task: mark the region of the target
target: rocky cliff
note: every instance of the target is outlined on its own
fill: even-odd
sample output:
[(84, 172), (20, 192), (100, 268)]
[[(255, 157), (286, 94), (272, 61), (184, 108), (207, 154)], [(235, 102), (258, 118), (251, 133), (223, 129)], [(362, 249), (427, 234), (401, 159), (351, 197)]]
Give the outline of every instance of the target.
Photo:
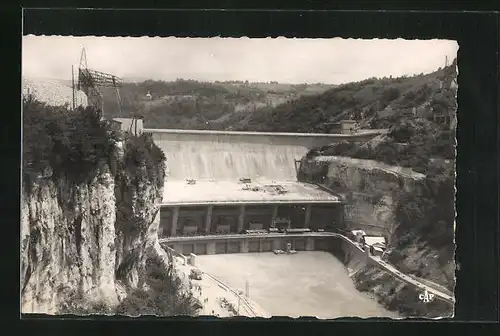
[(125, 289), (143, 287), (147, 256), (164, 253), (159, 246), (156, 233), (158, 226), (158, 205), (162, 197), (163, 169), (160, 164), (152, 167), (139, 160), (131, 165), (131, 154), (138, 145), (131, 140), (125, 143), (125, 153), (117, 147), (112, 160), (100, 162), (92, 177), (84, 182), (77, 182), (59, 173), (56, 179), (52, 170), (46, 168), (43, 174), (33, 175), (23, 181), (21, 220), (21, 304), (23, 313), (43, 313), (56, 314), (76, 293), (90, 301), (103, 302), (109, 306), (116, 306), (126, 293)]
[[(441, 228), (440, 213), (434, 209), (441, 207), (437, 200), (450, 197), (447, 192), (445, 197), (439, 191), (431, 192), (434, 185), (429, 177), (406, 168), (392, 166), (376, 161), (337, 156), (309, 155), (302, 160), (299, 172), (299, 180), (320, 184), (341, 195), (346, 198), (345, 217), (347, 229), (363, 229), (367, 234), (384, 235), (388, 241), (388, 253), (383, 257), (401, 270), (409, 275), (429, 281), (437, 288), (448, 293), (453, 293), (455, 281), (454, 245), (453, 236), (447, 228)], [(416, 290), (405, 285), (381, 269), (368, 266), (358, 270), (353, 278), (359, 289), (375, 294), (388, 308), (393, 309), (397, 306), (402, 306), (399, 310), (407, 315), (420, 314), (431, 317), (435, 314), (450, 315), (453, 307), (437, 304), (434, 310), (423, 309)], [(442, 210), (446, 216), (454, 218), (453, 209), (444, 206)], [(413, 300), (406, 299), (413, 294)], [(403, 307), (403, 302), (410, 302)], [(453, 205), (453, 194), (450, 201)]]
[(402, 192), (421, 193), (425, 176), (410, 169), (392, 166), (372, 160), (364, 160), (338, 156), (318, 156), (311, 158), (305, 158), (301, 163), (299, 179), (318, 183), (344, 196), (347, 200), (345, 211), (345, 218), (347, 225), (353, 228), (364, 229), (367, 233), (372, 232), (378, 234), (384, 234), (390, 239), (397, 226), (396, 215), (397, 204)]

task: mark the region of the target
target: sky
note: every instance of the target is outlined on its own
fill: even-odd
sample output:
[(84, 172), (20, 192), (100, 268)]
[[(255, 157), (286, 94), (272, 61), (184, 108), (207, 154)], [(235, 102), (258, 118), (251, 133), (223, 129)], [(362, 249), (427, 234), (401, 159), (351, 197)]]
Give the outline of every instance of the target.
[(333, 38), (329, 39), (251, 38), (222, 38), (100, 37), (44, 36), (23, 35), (22, 54), (22, 75), (28, 77), (63, 79), (71, 79), (71, 66), (79, 67), (81, 49), (85, 46), (88, 68), (113, 74), (119, 77), (161, 80), (190, 79), (205, 81), (247, 80), (251, 82), (312, 83), (338, 84), (366, 79), (371, 77), (398, 76), (432, 72), (445, 65), (445, 56), (451, 62), (457, 55), (458, 43), (450, 40), (411, 40), (397, 39), (393, 40), (375, 39), (370, 40)]

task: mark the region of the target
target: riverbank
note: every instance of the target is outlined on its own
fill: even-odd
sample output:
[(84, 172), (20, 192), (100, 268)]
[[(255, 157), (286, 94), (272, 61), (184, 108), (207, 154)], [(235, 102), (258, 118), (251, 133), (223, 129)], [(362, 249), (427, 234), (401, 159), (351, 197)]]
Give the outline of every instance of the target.
[(426, 318), (438, 319), (452, 317), (454, 313), (454, 305), (443, 301), (434, 299), (429, 302), (425, 302), (420, 298), (420, 294), (424, 294), (424, 290), (408, 284), (397, 278), (378, 266), (374, 265), (369, 265), (362, 268), (352, 276), (353, 282), (358, 290), (362, 292), (368, 293), (387, 309), (398, 313), (403, 317)]

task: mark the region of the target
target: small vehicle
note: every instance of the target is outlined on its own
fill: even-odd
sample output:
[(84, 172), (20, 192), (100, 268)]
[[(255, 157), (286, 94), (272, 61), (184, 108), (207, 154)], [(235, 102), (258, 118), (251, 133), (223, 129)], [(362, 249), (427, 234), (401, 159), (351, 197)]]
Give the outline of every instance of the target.
[(285, 254), (285, 251), (284, 251), (280, 249), (276, 249), (272, 251), (274, 252), (273, 253), (277, 255), (280, 254)]
[(266, 230), (260, 229), (258, 230), (246, 230), (245, 233), (248, 234), (266, 234), (269, 232)]
[(198, 269), (194, 268), (196, 269), (191, 269), (191, 271), (189, 275), (189, 278), (195, 280), (201, 280), (202, 278), (202, 272)]

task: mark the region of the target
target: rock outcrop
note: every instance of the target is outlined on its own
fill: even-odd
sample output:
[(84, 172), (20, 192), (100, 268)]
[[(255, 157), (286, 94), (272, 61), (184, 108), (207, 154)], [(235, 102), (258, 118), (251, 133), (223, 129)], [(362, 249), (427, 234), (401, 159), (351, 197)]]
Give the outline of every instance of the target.
[[(21, 240), (22, 244), (21, 261), (22, 313), (55, 313), (63, 292), (70, 290), (78, 290), (96, 296), (104, 296), (112, 303), (117, 301), (114, 284), (115, 264), (115, 197), (113, 188), (114, 180), (108, 169), (99, 173), (88, 185), (74, 185), (66, 180), (53, 181), (50, 176), (42, 177), (31, 186), (31, 191), (22, 193), (21, 228)], [(94, 295), (93, 291), (99, 291), (98, 295)]]
[[(346, 198), (347, 202), (344, 215), (347, 229), (362, 229), (371, 235), (384, 235), (388, 240), (388, 249), (387, 260), (403, 272), (423, 281), (431, 281), (435, 288), (452, 295), (455, 281), (454, 277), (455, 265), (453, 258), (454, 246), (447, 246), (454, 243), (446, 241), (446, 246), (437, 246), (428, 242), (426, 237), (408, 236), (409, 231), (402, 228), (397, 216), (398, 207), (408, 200), (403, 196), (410, 194), (417, 198), (425, 194), (428, 183), (426, 176), (406, 168), (391, 166), (377, 161), (357, 159), (347, 157), (318, 155), (306, 157), (302, 160), (298, 176), (299, 180), (316, 183), (322, 185)], [(397, 310), (405, 316), (424, 316), (428, 317), (447, 316), (452, 315), (453, 307), (440, 301), (427, 306), (418, 299), (418, 289), (405, 284), (380, 268), (370, 265), (353, 264), (354, 260), (344, 260), (348, 268), (352, 270), (353, 280), (359, 289), (375, 295), (388, 309)]]
[[(138, 288), (145, 286), (146, 260), (150, 256), (164, 250), (158, 248), (159, 208), (163, 195), (163, 189), (158, 187), (151, 179), (138, 179), (130, 174), (121, 172), (115, 186), (117, 216), (116, 221), (116, 255), (117, 277), (129, 287)], [(140, 176), (147, 176), (146, 167), (141, 167)]]
[(375, 161), (336, 156), (318, 156), (302, 160), (300, 170), (299, 179), (320, 184), (344, 196), (347, 200), (345, 211), (345, 218), (347, 225), (351, 224), (366, 231), (391, 237), (397, 225), (395, 213), (400, 194), (404, 191), (410, 191), (418, 194), (423, 186), (425, 175), (411, 171), (411, 169), (391, 166)]
[[(115, 306), (124, 295), (124, 288), (138, 288), (144, 285), (145, 264), (148, 255), (165, 253), (159, 246), (157, 237), (159, 204), (162, 196), (163, 178), (160, 185), (149, 178), (147, 174), (137, 174), (142, 170), (146, 170), (146, 166), (139, 166), (137, 171), (122, 169), (117, 173), (112, 173), (107, 162), (102, 164), (91, 179), (84, 183), (77, 183), (61, 177), (53, 178), (50, 171), (24, 182), (22, 197), (21, 222), (21, 305), (23, 313), (40, 313), (57, 314), (60, 306), (76, 291), (87, 298)], [(117, 161), (123, 160), (123, 155), (117, 155)], [(165, 173), (161, 170), (158, 175)]]

